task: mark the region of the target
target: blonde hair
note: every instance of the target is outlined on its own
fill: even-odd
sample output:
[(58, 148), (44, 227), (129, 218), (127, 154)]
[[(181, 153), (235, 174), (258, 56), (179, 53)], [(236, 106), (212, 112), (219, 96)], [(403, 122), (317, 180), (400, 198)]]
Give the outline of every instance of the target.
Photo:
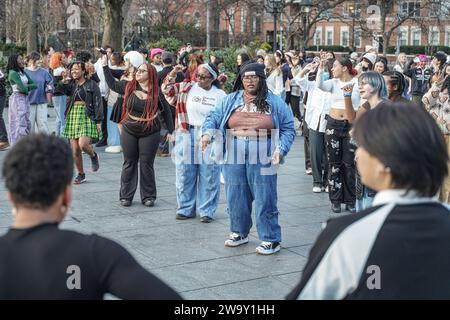
[(265, 58), (266, 59), (267, 59), (269, 63), (269, 67), (266, 67), (266, 70), (268, 74), (269, 75), (275, 72), (275, 76), (277, 76), (281, 75), (281, 70), (277, 64), (275, 58), (274, 54), (267, 54)]

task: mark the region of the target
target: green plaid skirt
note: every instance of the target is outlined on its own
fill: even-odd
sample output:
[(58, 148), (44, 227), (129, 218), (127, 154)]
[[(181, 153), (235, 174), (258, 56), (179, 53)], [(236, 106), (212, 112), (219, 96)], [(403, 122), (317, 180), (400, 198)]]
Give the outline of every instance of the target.
[(97, 130), (96, 125), (86, 114), (85, 105), (81, 103), (76, 102), (72, 107), (67, 115), (65, 127), (63, 133), (63, 137), (70, 139), (78, 139), (81, 137), (89, 137), (94, 139), (98, 139), (99, 135)]

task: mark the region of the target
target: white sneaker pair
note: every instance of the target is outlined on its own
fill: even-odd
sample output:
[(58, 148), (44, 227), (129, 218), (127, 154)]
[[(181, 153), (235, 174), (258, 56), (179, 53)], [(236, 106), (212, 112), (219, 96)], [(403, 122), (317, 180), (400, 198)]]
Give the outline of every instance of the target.
[(106, 154), (107, 153), (121, 153), (122, 151), (122, 147), (120, 146), (110, 146), (105, 149)]

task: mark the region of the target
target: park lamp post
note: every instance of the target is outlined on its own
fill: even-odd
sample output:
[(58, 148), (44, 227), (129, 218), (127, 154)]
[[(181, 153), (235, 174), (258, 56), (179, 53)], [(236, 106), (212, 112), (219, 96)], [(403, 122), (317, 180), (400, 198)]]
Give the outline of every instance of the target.
[(292, 3), (294, 3), (298, 5), (300, 9), (303, 14), (303, 46), (302, 50), (303, 56), (305, 56), (306, 50), (307, 40), (309, 35), (306, 31), (307, 27), (307, 22), (309, 13), (312, 6), (312, 0), (293, 0)]
[(277, 49), (277, 20), (278, 16), (282, 11), (284, 4), (283, 0), (266, 0), (266, 11), (274, 16), (274, 29), (273, 48), (273, 52), (275, 53)]

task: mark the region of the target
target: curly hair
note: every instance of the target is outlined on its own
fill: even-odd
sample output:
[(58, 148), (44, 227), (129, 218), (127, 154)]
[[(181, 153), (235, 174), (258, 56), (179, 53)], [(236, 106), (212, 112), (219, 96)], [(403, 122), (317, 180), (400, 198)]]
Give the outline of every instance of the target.
[(32, 134), (22, 139), (16, 144), (12, 148), (5, 158), (2, 171), (2, 175), (5, 180), (6, 188), (10, 191), (15, 202), (22, 206), (34, 209), (46, 209), (52, 206), (61, 194), (71, 182), (73, 174), (73, 157), (69, 144), (60, 138), (43, 134)]

